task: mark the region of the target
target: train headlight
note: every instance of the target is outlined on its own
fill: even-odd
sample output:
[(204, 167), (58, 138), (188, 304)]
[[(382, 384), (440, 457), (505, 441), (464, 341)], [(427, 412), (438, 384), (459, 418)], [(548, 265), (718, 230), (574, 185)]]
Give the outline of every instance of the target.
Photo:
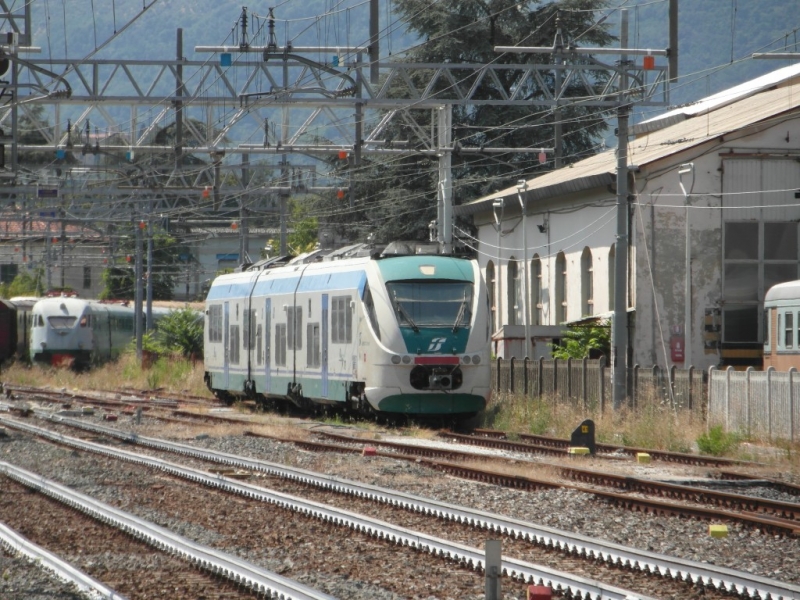
[(391, 360), (392, 364), (396, 364), (394, 365), (400, 364), (401, 360), (401, 357), (398, 355), (392, 355)]
[(472, 360), (470, 356), (466, 355), (464, 356), (463, 356), (462, 360), (464, 364), (470, 364)]
[(412, 359), (411, 358), (409, 355), (404, 355), (402, 358), (402, 363), (405, 364), (410, 364)]
[(474, 364), (480, 364), (481, 360), (481, 359), (480, 355), (474, 355), (472, 358), (473, 365)]

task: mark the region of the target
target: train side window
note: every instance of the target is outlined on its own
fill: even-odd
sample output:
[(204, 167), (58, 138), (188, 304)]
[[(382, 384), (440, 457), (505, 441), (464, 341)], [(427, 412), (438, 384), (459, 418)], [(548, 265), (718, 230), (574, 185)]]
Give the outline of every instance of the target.
[(765, 354), (771, 352), (772, 338), (770, 324), (770, 317), (771, 309), (768, 308), (763, 310), (763, 317), (764, 339), (765, 339), (764, 348)]
[(332, 343), (352, 343), (352, 312), (350, 308), (351, 300), (351, 296), (336, 296), (332, 298), (331, 325), (331, 339)]
[(254, 347), (255, 341), (253, 333), (255, 330), (256, 316), (256, 310), (251, 309), (244, 311), (244, 335), (243, 344), (248, 350), (252, 350)]
[(785, 329), (784, 346), (787, 350), (793, 348), (794, 342), (794, 312), (787, 312), (785, 315)]
[(88, 317), (87, 315), (83, 315), (80, 320), (80, 327), (85, 328), (89, 325), (88, 321)]
[(777, 316), (776, 331), (777, 345), (777, 349), (781, 350), (783, 347), (781, 332), (783, 328), (782, 326), (783, 318), (783, 313), (778, 313)]
[(275, 328), (275, 364), (278, 366), (286, 366), (287, 342), (287, 324), (277, 324)]
[(209, 333), (209, 342), (215, 343), (222, 342), (222, 305), (213, 305), (209, 307), (208, 329)]
[(309, 323), (307, 326), (307, 367), (319, 368), (321, 363), (320, 358), (320, 323)]
[(43, 317), (44, 316), (40, 315), (38, 317), (38, 326), (40, 327), (44, 327), (44, 322)]
[(374, 300), (369, 286), (365, 286), (364, 297), (363, 295), (365, 309), (370, 323), (377, 339), (380, 340), (381, 338), (379, 325), (375, 308)]
[(264, 349), (262, 341), (263, 334), (262, 331), (262, 325), (258, 324), (256, 327), (255, 342), (257, 350), (257, 365), (262, 365), (264, 357)]
[(229, 350), (230, 364), (239, 364), (240, 332), (239, 325), (231, 325), (230, 328)]
[(302, 349), (303, 315), (302, 307), (289, 307), (287, 312), (288, 318), (287, 345), (288, 349), (293, 349), (297, 350)]

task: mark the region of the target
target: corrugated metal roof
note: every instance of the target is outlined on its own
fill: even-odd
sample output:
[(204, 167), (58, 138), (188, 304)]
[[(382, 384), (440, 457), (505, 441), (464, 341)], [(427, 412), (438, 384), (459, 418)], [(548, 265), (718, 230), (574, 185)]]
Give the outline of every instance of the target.
[(800, 64), (795, 64), (771, 72), (697, 101), (680, 107), (634, 125), (631, 129), (634, 134), (644, 133), (665, 127), (689, 118), (706, 113), (744, 98), (756, 94), (776, 85), (785, 85), (800, 74)]
[[(628, 164), (642, 166), (702, 144), (726, 134), (760, 122), (800, 106), (800, 84), (793, 83), (786, 86), (761, 92), (706, 113), (649, 133), (629, 142), (628, 153)], [(610, 150), (527, 181), (526, 199), (532, 201), (554, 198), (569, 193), (604, 187), (616, 180), (616, 150)], [(516, 202), (518, 189), (516, 185), (454, 208), (456, 215), (469, 215), (492, 210), (492, 202), (499, 198), (507, 198)]]

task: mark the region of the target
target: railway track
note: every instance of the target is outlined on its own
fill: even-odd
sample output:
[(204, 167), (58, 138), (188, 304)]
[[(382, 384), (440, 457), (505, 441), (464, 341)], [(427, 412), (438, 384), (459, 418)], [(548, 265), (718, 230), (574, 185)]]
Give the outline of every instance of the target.
[[(332, 600), (331, 596), (315, 591), (229, 555), (198, 545), (167, 530), (29, 471), (0, 461), (0, 471), (7, 479), (4, 483), (4, 494), (15, 504), (15, 510), (2, 510), (4, 519), (15, 520), (18, 527), (26, 527), (61, 554), (73, 557), (126, 590), (124, 597), (103, 584), (92, 586), (99, 598), (161, 597), (168, 590), (181, 597), (202, 596), (213, 590), (211, 596), (218, 599), (233, 600), (275, 593), (282, 597), (300, 600)], [(130, 566), (107, 559), (112, 552), (117, 555), (138, 557), (137, 571), (132, 573)], [(67, 571), (76, 569), (61, 559), (56, 559)], [(31, 517), (23, 522), (19, 510)], [(45, 523), (45, 528), (35, 526), (37, 520)], [(31, 494), (29, 490), (34, 490), (40, 494)]]
[[(594, 488), (571, 486), (575, 490), (601, 497), (619, 506), (656, 513), (710, 519), (726, 519), (741, 522), (775, 534), (794, 535), (800, 533), (800, 504), (770, 500), (751, 496), (721, 492), (704, 488), (674, 484), (555, 464), (546, 464), (566, 479), (626, 492), (622, 494)], [(451, 461), (467, 461), (484, 460), (518, 466), (520, 460), (500, 457), (487, 457), (457, 450), (360, 438), (327, 432), (317, 432), (320, 436), (338, 441), (360, 451), (366, 445), (390, 449), (386, 456), (403, 456), (412, 458), (447, 459)], [(495, 470), (470, 467), (454, 462), (431, 461), (431, 465), (455, 475), (498, 485), (531, 490), (558, 486), (554, 482), (514, 475), (505, 475)], [(652, 497), (691, 502), (695, 505), (678, 504), (651, 499)], [(317, 450), (336, 451), (343, 446), (320, 444)], [(294, 442), (308, 449), (314, 448), (314, 442)], [(720, 509), (707, 509), (705, 505), (713, 505)], [(547, 463), (535, 463), (540, 466)]]
[[(571, 444), (570, 440), (548, 436), (521, 433), (510, 434), (499, 430), (475, 429), (471, 435), (459, 434), (451, 432), (442, 432), (442, 436), (450, 437), (462, 443), (497, 448), (503, 448), (517, 452), (542, 453), (561, 456), (566, 455)], [(726, 458), (665, 451), (602, 443), (594, 444), (600, 457), (621, 457), (635, 458), (638, 453), (647, 453), (653, 460), (686, 465), (717, 467), (746, 466), (754, 466), (758, 463)], [(509, 439), (513, 435), (524, 442), (515, 442)]]
[(544, 546), (558, 547), (571, 554), (582, 555), (604, 562), (627, 565), (634, 569), (686, 580), (719, 589), (735, 590), (738, 594), (764, 598), (789, 598), (800, 593), (800, 588), (763, 579), (736, 572), (639, 551), (555, 531), (467, 509), (351, 482), (345, 482), (303, 471), (263, 462), (207, 452), (190, 446), (135, 436), (106, 428), (77, 423), (79, 428), (104, 433), (129, 442), (218, 462), (231, 467), (264, 472), (276, 477), (287, 478), (327, 490), (335, 490), (343, 494), (364, 498), (394, 506), (401, 506), (411, 511), (435, 515), (443, 519), (462, 523), (473, 522), (486, 529), (505, 533), (512, 538), (526, 539)]

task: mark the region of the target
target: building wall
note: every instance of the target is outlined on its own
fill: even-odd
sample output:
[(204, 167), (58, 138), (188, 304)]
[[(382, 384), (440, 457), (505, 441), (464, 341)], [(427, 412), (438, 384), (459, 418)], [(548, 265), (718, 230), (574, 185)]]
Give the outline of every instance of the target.
[[(706, 368), (713, 365), (759, 363), (763, 334), (761, 320), (751, 321), (752, 314), (760, 313), (767, 288), (782, 277), (800, 278), (800, 248), (800, 162), (800, 119), (794, 118), (750, 128), (639, 167), (631, 179), (630, 233), (631, 237), (629, 306), (636, 307), (630, 330), (633, 364)], [(611, 313), (614, 308), (610, 290), (615, 265), (608, 254), (616, 240), (616, 200), (611, 191), (599, 189), (583, 195), (564, 196), (538, 206), (529, 206), (527, 218), (527, 261), (537, 252), (542, 259), (543, 325), (558, 325), (555, 312), (556, 256), (563, 251), (566, 260), (567, 322), (584, 317), (581, 302), (581, 255), (588, 245), (592, 256), (593, 314)], [(521, 259), (525, 255), (519, 206), (504, 211), (498, 263), (498, 239), (493, 214), (477, 214), (479, 262), (484, 270), (490, 260), (495, 264), (501, 322), (495, 328), (514, 322), (509, 313), (507, 265), (509, 258)], [(694, 164), (694, 182), (685, 174), (683, 184), (690, 191), (691, 305), (691, 328), (680, 363), (679, 340), (684, 337), (685, 306), (686, 208), (678, 168), (684, 163)], [(769, 231), (795, 230), (796, 260), (765, 262), (765, 248), (776, 245)], [(755, 243), (760, 254), (756, 260), (732, 259)], [(750, 235), (738, 235), (739, 230), (758, 231), (755, 242)], [(538, 229), (547, 221), (546, 234)]]
[(24, 245), (13, 240), (0, 243), (0, 263), (6, 272), (16, 270), (17, 274), (28, 270), (32, 273), (41, 268), (44, 275), (43, 287), (47, 289), (65, 286), (74, 289), (82, 298), (96, 298), (103, 288), (102, 273), (106, 267), (105, 261), (107, 257), (104, 245), (100, 242), (67, 241), (63, 246), (63, 253), (61, 243), (48, 243), (43, 240), (27, 241)]

